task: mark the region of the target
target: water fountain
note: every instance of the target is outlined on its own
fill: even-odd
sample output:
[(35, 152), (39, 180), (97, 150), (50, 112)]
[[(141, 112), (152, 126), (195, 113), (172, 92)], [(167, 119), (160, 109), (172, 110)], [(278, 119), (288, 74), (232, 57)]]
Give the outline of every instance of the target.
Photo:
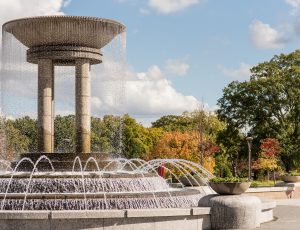
[[(172, 218), (175, 225), (176, 220), (191, 220), (201, 229), (205, 222), (197, 224), (199, 220), (207, 222), (209, 208), (196, 208), (199, 200), (206, 192), (197, 189), (171, 188), (164, 178), (158, 175), (157, 168), (164, 167), (175, 179), (177, 174), (185, 175), (188, 181), (193, 180), (192, 174), (201, 177), (205, 181), (213, 175), (202, 167), (190, 161), (171, 159), (159, 159), (148, 162), (138, 159), (127, 159), (121, 158), (109, 159), (104, 155), (91, 153), (90, 142), (90, 84), (90, 66), (102, 63), (102, 54), (100, 50), (116, 36), (125, 30), (125, 26), (118, 22), (112, 20), (89, 17), (65, 16), (47, 16), (19, 19), (7, 22), (2, 27), (3, 32), (10, 34), (26, 47), (27, 62), (38, 65), (38, 152), (22, 154), (20, 160), (9, 163), (4, 161), (0, 162), (5, 168), (0, 175), (0, 195), (1, 201), (0, 228), (9, 229), (33, 229), (32, 221), (38, 224), (38, 228), (57, 229), (86, 229), (92, 226), (96, 229), (104, 228), (107, 219), (115, 223), (134, 224), (137, 228), (146, 223), (158, 224)], [(54, 153), (54, 66), (75, 66), (76, 132), (76, 153)], [(181, 226), (174, 229), (183, 229), (188, 227)], [(86, 219), (81, 222), (71, 219)], [(165, 216), (164, 220), (158, 218)], [(138, 217), (144, 217), (143, 221)]]

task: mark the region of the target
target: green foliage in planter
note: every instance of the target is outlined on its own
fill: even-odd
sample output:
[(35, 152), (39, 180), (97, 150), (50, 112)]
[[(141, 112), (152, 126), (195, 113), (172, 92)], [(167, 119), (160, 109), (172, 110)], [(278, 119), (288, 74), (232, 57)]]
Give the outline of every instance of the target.
[(225, 183), (223, 182), (228, 183), (243, 182), (249, 182), (248, 178), (244, 178), (232, 177), (223, 177), (225, 178), (219, 177), (214, 177), (216, 178), (212, 178), (210, 181), (210, 182), (215, 183)]
[(300, 176), (300, 173), (298, 172), (290, 172), (292, 173), (287, 173), (283, 175), (285, 176)]

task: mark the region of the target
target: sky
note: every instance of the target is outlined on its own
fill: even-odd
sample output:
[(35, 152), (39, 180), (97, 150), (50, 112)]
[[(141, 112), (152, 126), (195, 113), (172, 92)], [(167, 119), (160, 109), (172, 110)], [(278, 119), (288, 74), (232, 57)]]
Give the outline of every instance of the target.
[[(269, 60), (276, 54), (292, 52), (298, 48), (300, 32), (300, 0), (201, 0), (0, 0), (0, 23), (20, 17), (57, 14), (91, 16), (114, 19), (126, 25), (126, 62), (118, 65), (117, 71), (105, 73), (108, 77), (117, 72), (127, 76), (125, 81), (126, 105), (123, 111), (130, 114), (146, 125), (163, 115), (172, 114), (180, 114), (185, 111), (191, 111), (198, 108), (202, 102), (207, 110), (215, 110), (217, 106), (217, 101), (222, 95), (222, 89), (233, 80), (243, 81), (249, 80), (251, 67), (261, 62)], [(101, 114), (100, 110), (110, 113), (109, 107), (101, 94), (95, 94), (92, 98), (92, 111), (94, 115)], [(71, 109), (64, 110), (63, 105), (58, 103), (57, 113), (67, 114)], [(100, 81), (95, 81), (94, 92), (100, 92), (103, 88)], [(12, 96), (8, 101), (12, 102), (18, 98)], [(22, 105), (17, 112), (21, 114)], [(62, 98), (67, 96), (62, 94)]]

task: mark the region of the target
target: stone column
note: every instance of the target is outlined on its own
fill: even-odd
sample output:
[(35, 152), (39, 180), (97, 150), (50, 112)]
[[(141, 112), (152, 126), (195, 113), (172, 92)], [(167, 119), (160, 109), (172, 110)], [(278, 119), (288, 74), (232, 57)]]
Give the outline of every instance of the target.
[(75, 89), (76, 104), (76, 153), (90, 153), (90, 132), (91, 128), (90, 107), (90, 65), (89, 60), (83, 59), (79, 59), (75, 61), (76, 83), (76, 91)]
[(38, 62), (38, 151), (45, 153), (50, 153), (54, 151), (54, 66), (52, 60), (48, 59), (39, 59)]

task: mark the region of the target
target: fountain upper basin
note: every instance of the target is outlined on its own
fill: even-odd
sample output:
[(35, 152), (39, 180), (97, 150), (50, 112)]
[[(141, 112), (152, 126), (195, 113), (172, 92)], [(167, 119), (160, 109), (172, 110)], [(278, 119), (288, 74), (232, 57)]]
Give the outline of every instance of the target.
[(93, 17), (77, 16), (40, 16), (36, 17), (25, 18), (9, 21), (3, 25), (3, 30), (12, 34), (23, 44), (29, 48), (43, 46), (53, 46), (62, 45), (88, 47), (98, 49), (102, 48), (107, 44), (117, 35), (125, 31), (125, 25), (113, 20)]

